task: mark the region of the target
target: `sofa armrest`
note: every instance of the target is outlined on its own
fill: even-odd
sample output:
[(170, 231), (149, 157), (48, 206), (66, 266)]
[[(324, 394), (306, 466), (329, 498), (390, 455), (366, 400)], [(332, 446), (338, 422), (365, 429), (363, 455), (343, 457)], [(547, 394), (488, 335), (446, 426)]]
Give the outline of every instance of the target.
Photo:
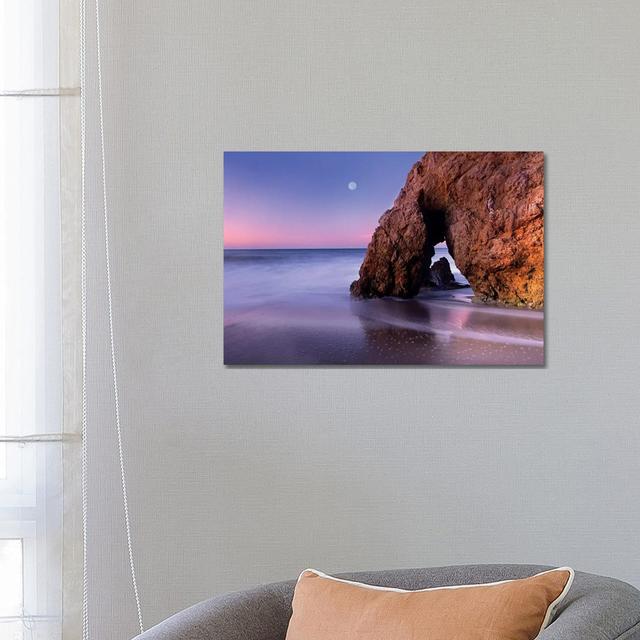
[(552, 624), (538, 636), (538, 640), (640, 640), (640, 593), (632, 586), (618, 580), (577, 572), (575, 580), (566, 598), (560, 606)]
[(267, 585), (247, 591), (225, 594), (197, 604), (174, 615), (135, 638), (135, 640), (284, 640), (291, 612), (291, 595), (293, 587), (292, 581)]

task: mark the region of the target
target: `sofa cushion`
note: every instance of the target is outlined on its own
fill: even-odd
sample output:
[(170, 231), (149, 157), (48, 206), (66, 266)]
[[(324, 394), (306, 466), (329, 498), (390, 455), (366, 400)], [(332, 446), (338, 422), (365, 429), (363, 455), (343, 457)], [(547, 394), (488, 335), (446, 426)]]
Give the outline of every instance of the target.
[(573, 571), (569, 568), (560, 568), (540, 573), (528, 578), (491, 583), (432, 588), (413, 591), (369, 585), (331, 577), (314, 570), (304, 570), (297, 582), (293, 599), (293, 613), (285, 640), (394, 640), (460, 640), (533, 640), (550, 622), (555, 609), (565, 597), (573, 580)]

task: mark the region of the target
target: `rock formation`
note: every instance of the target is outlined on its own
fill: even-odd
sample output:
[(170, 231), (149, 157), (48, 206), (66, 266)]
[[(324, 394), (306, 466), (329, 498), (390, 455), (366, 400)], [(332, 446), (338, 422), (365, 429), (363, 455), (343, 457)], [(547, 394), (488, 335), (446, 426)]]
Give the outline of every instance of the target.
[(479, 299), (508, 305), (541, 308), (544, 303), (544, 161), (542, 152), (430, 152), (414, 165), (392, 207), (384, 213), (369, 245), (357, 280), (351, 286), (352, 295), (363, 297), (397, 296), (407, 298), (416, 294), (427, 278), (435, 245), (446, 240), (449, 252)]
[(424, 216), (417, 204), (413, 203), (401, 208), (390, 209), (380, 218), (378, 227), (374, 233), (360, 270), (360, 279), (351, 284), (351, 291), (354, 296), (370, 297), (392, 295), (408, 298), (417, 293), (425, 278), (425, 260), (430, 261), (433, 251), (428, 242), (428, 234)]
[(432, 264), (428, 272), (426, 283), (429, 286), (441, 289), (452, 288), (456, 287), (455, 279), (451, 271), (450, 264), (446, 257), (442, 257)]

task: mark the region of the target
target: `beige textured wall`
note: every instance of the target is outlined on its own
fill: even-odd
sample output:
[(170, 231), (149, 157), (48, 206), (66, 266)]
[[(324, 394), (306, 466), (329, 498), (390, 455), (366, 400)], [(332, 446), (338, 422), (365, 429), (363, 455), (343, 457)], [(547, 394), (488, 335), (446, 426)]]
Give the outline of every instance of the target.
[[(112, 221), (114, 303), (133, 527), (143, 608), (148, 624), (213, 593), (293, 576), (309, 564), (327, 571), (499, 561), (567, 564), (640, 583), (639, 527), (640, 443), (637, 384), (640, 357), (638, 219), (639, 8), (636, 2), (377, 1), (103, 0), (107, 154)], [(542, 149), (547, 153), (547, 367), (543, 369), (369, 368), (223, 368), (222, 360), (222, 155), (223, 150)], [(110, 397), (101, 236), (96, 217), (90, 228), (90, 413), (92, 440), (90, 572), (92, 629), (94, 640), (127, 639), (137, 629), (126, 567)], [(96, 197), (97, 138), (91, 126), (92, 198)]]

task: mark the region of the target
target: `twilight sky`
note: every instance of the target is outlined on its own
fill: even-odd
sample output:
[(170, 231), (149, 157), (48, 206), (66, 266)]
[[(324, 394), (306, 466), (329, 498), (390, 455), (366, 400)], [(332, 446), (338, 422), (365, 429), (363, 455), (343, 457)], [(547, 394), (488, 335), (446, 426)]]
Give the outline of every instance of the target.
[(224, 248), (339, 248), (366, 247), (379, 218), (390, 206), (403, 185), (410, 168), (425, 152), (224, 152)]

